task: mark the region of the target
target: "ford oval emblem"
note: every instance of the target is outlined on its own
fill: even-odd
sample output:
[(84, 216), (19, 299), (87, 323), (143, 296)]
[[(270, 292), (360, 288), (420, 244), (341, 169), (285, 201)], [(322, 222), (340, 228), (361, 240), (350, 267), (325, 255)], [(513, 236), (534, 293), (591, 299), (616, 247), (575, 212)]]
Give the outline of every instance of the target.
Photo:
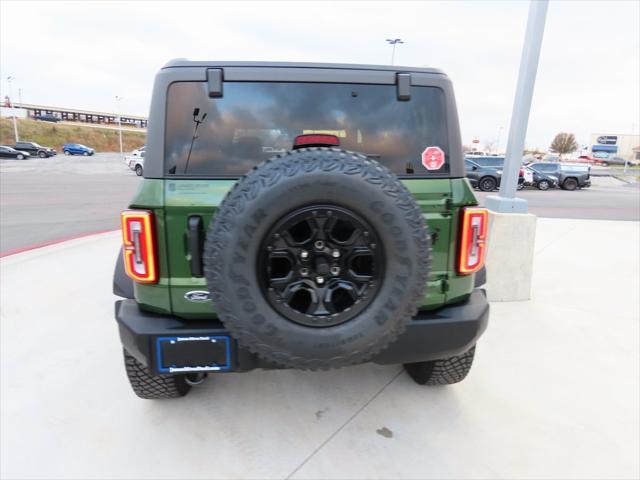
[(184, 294), (184, 298), (189, 301), (198, 303), (210, 301), (210, 293), (207, 291), (190, 291)]

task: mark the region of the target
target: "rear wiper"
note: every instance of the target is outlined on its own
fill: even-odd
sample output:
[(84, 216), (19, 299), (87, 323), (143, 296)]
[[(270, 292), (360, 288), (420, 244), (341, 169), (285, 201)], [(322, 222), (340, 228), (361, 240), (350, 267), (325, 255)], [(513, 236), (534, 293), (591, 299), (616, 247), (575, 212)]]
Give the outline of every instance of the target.
[(184, 171), (183, 173), (187, 173), (193, 146), (195, 141), (198, 137), (197, 136), (197, 130), (201, 123), (203, 123), (207, 116), (206, 111), (203, 115), (199, 121), (197, 118), (200, 112), (200, 108), (194, 108), (193, 113), (193, 121), (195, 124), (194, 132), (192, 138)]

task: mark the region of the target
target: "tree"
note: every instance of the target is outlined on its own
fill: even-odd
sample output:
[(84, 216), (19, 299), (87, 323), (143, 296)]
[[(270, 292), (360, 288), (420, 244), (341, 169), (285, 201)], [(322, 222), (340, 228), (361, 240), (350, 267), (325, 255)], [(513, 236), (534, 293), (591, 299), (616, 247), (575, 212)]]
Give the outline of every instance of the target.
[(485, 152), (493, 152), (496, 146), (496, 142), (491, 140), (488, 140), (484, 142), (484, 148)]
[(561, 132), (556, 135), (550, 147), (551, 151), (558, 153), (561, 157), (564, 153), (565, 154), (573, 152), (578, 149), (578, 145), (575, 138), (574, 134), (570, 133)]

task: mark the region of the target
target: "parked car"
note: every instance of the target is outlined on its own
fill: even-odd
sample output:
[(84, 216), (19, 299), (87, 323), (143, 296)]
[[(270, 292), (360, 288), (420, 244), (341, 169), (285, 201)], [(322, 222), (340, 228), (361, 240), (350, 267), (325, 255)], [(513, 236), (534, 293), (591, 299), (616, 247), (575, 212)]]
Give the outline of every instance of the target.
[(125, 157), (125, 162), (130, 169), (134, 171), (138, 176), (142, 176), (144, 172), (144, 152), (142, 152), (141, 156), (137, 156), (129, 155)]
[[(465, 169), (466, 175), (472, 187), (477, 188), (482, 191), (489, 192), (495, 190), (500, 186), (502, 174), (502, 167), (490, 166), (483, 166), (477, 163), (476, 164), (476, 159), (465, 158)], [(523, 173), (521, 170), (518, 181), (518, 186), (523, 185), (524, 181)]]
[(63, 145), (63, 151), (65, 155), (79, 155), (90, 156), (95, 154), (95, 150), (82, 144), (70, 143)]
[(574, 190), (591, 186), (590, 173), (590, 167), (583, 165), (575, 165), (550, 162), (536, 162), (527, 166), (542, 173), (556, 177), (558, 180), (558, 184), (562, 189), (569, 190)]
[[(144, 399), (179, 398), (210, 375), (274, 368), (324, 370), (368, 362), (403, 365), (409, 377), (421, 385), (445, 385), (463, 381), (472, 366), (476, 344), (487, 326), (489, 307), (483, 288), (488, 212), (479, 205), (466, 180), (451, 81), (440, 70), (404, 68), (396, 85), (387, 81), (397, 70), (389, 67), (306, 64), (262, 64), (235, 62), (229, 67), (225, 64), (177, 60), (156, 76), (150, 118), (149, 148), (168, 155), (149, 155), (145, 176), (127, 210), (121, 212), (123, 243), (114, 275), (115, 310), (127, 377), (135, 394)], [(279, 132), (289, 132), (293, 141), (278, 158), (261, 147), (276, 148)], [(344, 135), (302, 133), (322, 126), (343, 124), (358, 126), (344, 130)], [(275, 127), (269, 144), (264, 144), (255, 128), (255, 118)], [(235, 77), (252, 81), (225, 86), (225, 69), (232, 67)], [(238, 115), (215, 115), (224, 104)], [(422, 157), (422, 161), (408, 171), (407, 162)], [(195, 133), (193, 122), (203, 123), (207, 123)]]
[(547, 190), (551, 188), (556, 188), (558, 185), (558, 179), (556, 176), (547, 174), (537, 170), (529, 166), (524, 167), (523, 178), (524, 176), (524, 185), (538, 188), (540, 190)]
[(37, 156), (41, 158), (45, 158), (53, 156), (57, 154), (56, 150), (50, 147), (44, 147), (34, 142), (17, 142), (14, 147), (15, 149), (27, 152), (33, 156)]
[[(584, 163), (593, 164), (591, 165), (607, 166), (614, 163), (608, 156), (602, 157), (603, 156), (587, 155), (582, 155), (577, 158), (577, 162)], [(620, 164), (624, 165), (624, 159), (620, 159), (619, 165)], [(618, 156), (614, 158), (619, 158)]]
[(144, 145), (137, 149), (133, 150), (130, 155), (130, 156), (135, 157), (144, 157), (144, 154), (146, 146)]
[(603, 166), (614, 165), (624, 166), (625, 164), (629, 165), (633, 165), (633, 162), (629, 161), (627, 161), (623, 158), (618, 156), (614, 156), (612, 157), (607, 158), (609, 159), (604, 159), (602, 160), (602, 164)]
[(469, 151), (465, 153), (465, 156), (470, 157), (474, 157), (487, 156), (491, 155), (487, 152), (481, 151)]
[(43, 121), (56, 123), (61, 121), (62, 120), (58, 117), (52, 114), (44, 114), (40, 115), (35, 115), (33, 118), (38, 121)]
[(470, 159), (477, 164), (483, 167), (489, 167), (502, 168), (504, 165), (505, 156), (497, 156), (483, 155), (485, 156), (471, 157)]
[(14, 158), (20, 160), (22, 160), (30, 157), (29, 152), (17, 150), (12, 147), (6, 146), (0, 146), (0, 158)]

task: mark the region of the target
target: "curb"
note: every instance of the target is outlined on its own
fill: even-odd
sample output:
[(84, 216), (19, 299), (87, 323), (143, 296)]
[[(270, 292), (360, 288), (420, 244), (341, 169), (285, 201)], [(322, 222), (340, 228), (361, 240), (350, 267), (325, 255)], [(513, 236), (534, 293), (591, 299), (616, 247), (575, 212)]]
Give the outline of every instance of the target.
[(119, 231), (120, 227), (115, 229), (110, 229), (91, 232), (78, 234), (49, 241), (34, 244), (27, 246), (0, 252), (0, 258), (2, 258), (18, 254), (33, 250), (42, 248), (58, 244), (77, 239)]

